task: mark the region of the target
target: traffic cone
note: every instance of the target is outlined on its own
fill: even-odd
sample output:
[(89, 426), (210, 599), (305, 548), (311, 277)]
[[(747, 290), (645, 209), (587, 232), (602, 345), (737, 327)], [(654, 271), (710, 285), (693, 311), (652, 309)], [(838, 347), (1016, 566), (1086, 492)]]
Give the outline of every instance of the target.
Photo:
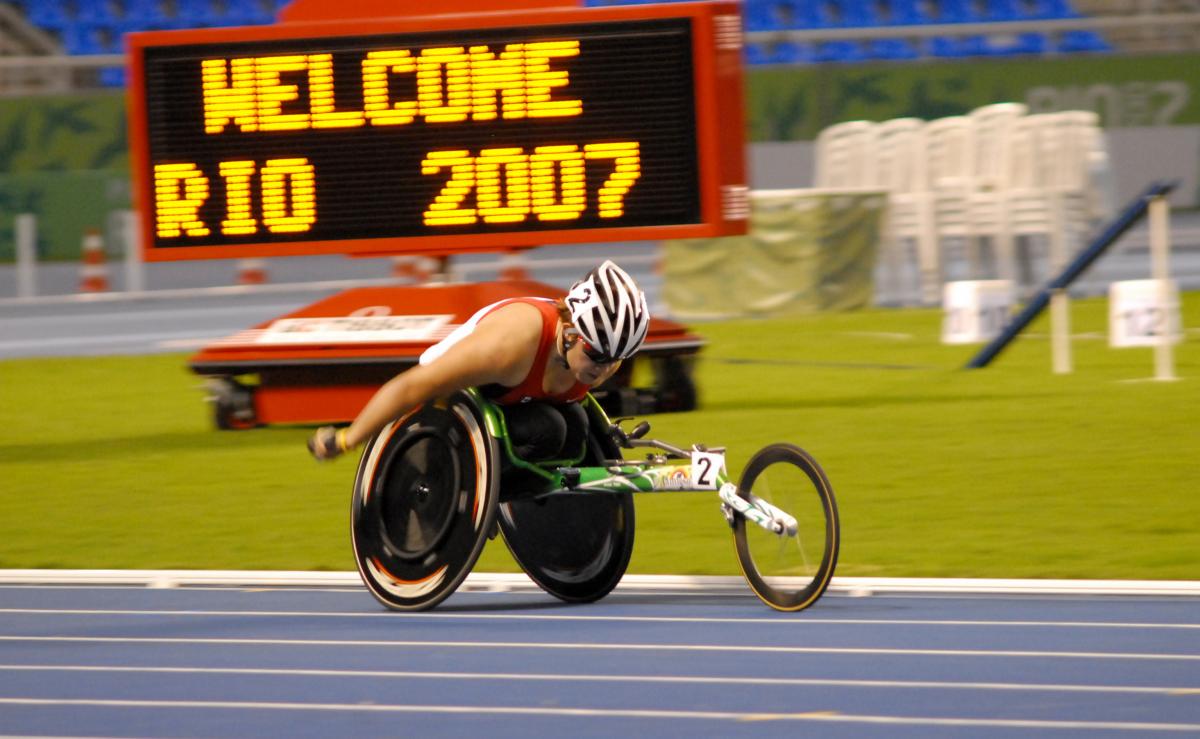
[(243, 259), (238, 262), (238, 266), (237, 283), (243, 285), (253, 285), (264, 284), (267, 280), (267, 274), (265, 262), (260, 259)]
[(85, 231), (82, 241), (81, 279), (79, 285), (80, 290), (86, 292), (103, 292), (109, 289), (108, 271), (105, 261), (105, 254), (103, 238), (97, 229), (90, 228)]

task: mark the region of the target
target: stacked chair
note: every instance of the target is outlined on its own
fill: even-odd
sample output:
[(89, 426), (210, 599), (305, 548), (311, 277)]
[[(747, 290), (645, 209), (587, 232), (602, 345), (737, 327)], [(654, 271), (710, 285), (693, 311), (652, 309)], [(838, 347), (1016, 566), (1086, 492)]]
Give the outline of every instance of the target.
[[(949, 273), (960, 279), (1009, 279), (1026, 288), (1042, 277), (1035, 266), (1042, 260), (1050, 270), (1063, 266), (1083, 245), (1083, 240), (1095, 223), (1111, 215), (1111, 174), (1106, 143), (1096, 113), (1085, 111), (1029, 114), (1022, 103), (1003, 103), (981, 107), (967, 114), (928, 121), (905, 117), (878, 123), (854, 120), (823, 129), (816, 141), (814, 184), (819, 188), (874, 188), (888, 193), (889, 205), (879, 253), (880, 302), (906, 302), (902, 295), (918, 294), (921, 303), (936, 304)], [(1045, 246), (1044, 259), (1035, 255), (1034, 241), (1021, 237), (1038, 237)]]

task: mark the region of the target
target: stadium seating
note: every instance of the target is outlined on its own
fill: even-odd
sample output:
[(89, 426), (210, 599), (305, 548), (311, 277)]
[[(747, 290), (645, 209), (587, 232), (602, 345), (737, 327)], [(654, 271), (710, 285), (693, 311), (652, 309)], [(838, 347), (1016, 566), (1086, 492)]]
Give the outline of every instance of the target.
[[(57, 37), (66, 53), (73, 55), (105, 55), (123, 53), (123, 34), (135, 31), (265, 24), (274, 22), (276, 14), (289, 0), (19, 0), (12, 4), (25, 14), (28, 21)], [(100, 83), (109, 86), (124, 86), (124, 69), (108, 68), (100, 71)]]
[[(753, 34), (775, 31), (997, 23), (1080, 18), (1068, 0), (742, 0), (745, 29)], [(1079, 30), (1063, 32), (1057, 40), (1045, 33), (1027, 32), (1012, 34), (929, 37), (918, 45), (907, 39), (894, 38), (857, 41), (833, 40), (806, 45), (789, 42), (783, 37), (765, 42), (755, 39), (746, 44), (746, 59), (749, 64), (837, 63), (871, 61), (898, 61), (915, 59), (926, 54), (940, 58), (962, 58), (1031, 55), (1051, 53), (1100, 53), (1112, 51), (1112, 46), (1096, 31)], [(599, 6), (637, 4), (638, 0), (585, 0), (586, 5)]]
[[(269, 24), (287, 0), (18, 0), (12, 4), (25, 12), (29, 21), (57, 36), (69, 54), (103, 54), (121, 51), (120, 35), (137, 30)], [(990, 23), (1078, 18), (1068, 0), (744, 0), (742, 7), (747, 32), (764, 33), (775, 31), (920, 26), (939, 24)], [(797, 64), (911, 60), (927, 55), (943, 58), (1031, 55), (1050, 53), (1105, 53), (1113, 47), (1096, 31), (1074, 30), (1051, 36), (1029, 32), (1012, 35), (937, 36), (919, 40), (896, 38), (821, 41), (805, 44), (782, 37), (765, 41), (755, 39), (746, 43), (746, 59), (749, 64)], [(584, 0), (584, 4), (595, 6), (638, 4), (646, 0)]]

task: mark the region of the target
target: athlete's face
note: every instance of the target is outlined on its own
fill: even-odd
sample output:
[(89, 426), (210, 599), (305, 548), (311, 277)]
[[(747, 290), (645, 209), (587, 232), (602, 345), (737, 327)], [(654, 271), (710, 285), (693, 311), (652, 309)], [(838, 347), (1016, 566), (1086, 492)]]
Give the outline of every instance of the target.
[(589, 385), (596, 385), (609, 377), (620, 366), (620, 361), (598, 362), (589, 355), (595, 352), (588, 352), (588, 348), (583, 340), (577, 340), (566, 353), (568, 365), (579, 382)]

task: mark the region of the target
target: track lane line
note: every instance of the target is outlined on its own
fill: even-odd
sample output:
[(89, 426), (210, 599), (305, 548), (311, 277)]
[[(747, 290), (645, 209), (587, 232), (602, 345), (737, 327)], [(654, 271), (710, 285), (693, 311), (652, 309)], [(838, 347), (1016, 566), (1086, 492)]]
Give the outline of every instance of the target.
[(922, 717), (846, 714), (830, 711), (791, 713), (698, 711), (643, 709), (605, 709), (564, 707), (385, 704), (303, 703), (282, 702), (67, 699), (14, 698), (0, 697), (0, 705), (61, 708), (66, 707), (239, 710), (266, 711), (372, 713), (421, 713), (514, 716), (535, 716), (740, 721), (795, 721), (926, 726), (947, 726), (989, 728), (1025, 728), (1181, 732), (1200, 732), (1200, 724), (980, 718)]
[(126, 616), (226, 617), (349, 618), (425, 620), (579, 621), (598, 622), (756, 624), (769, 624), (785, 626), (827, 625), (906, 626), (1025, 627), (1200, 630), (1200, 623), (1069, 621), (1039, 621), (904, 619), (843, 619), (800, 617), (718, 617), (510, 614), (415, 613), (371, 612), (198, 610), (87, 609), (0, 608), (0, 614), (33, 615), (101, 615)]
[(1200, 661), (1200, 654), (1079, 652), (1023, 650), (956, 650), (901, 648), (803, 647), (794, 646), (615, 643), (498, 642), (390, 640), (282, 639), (183, 637), (108, 637), (0, 635), (0, 642), (65, 643), (111, 643), (128, 645), (187, 644), (257, 646), (281, 646), (403, 648), (612, 651), (713, 652), (911, 656), (1035, 658), (1152, 661)]
[(488, 681), (573, 682), (780, 686), (839, 687), (1080, 693), (1169, 695), (1174, 696), (1200, 694), (1200, 688), (1180, 687), (986, 682), (908, 681), (885, 680), (671, 675), (589, 675), (565, 673), (508, 673), (321, 669), (299, 668), (259, 668), (86, 665), (0, 664), (0, 672), (79, 672), (83, 673), (216, 675), (291, 677), (371, 678)]

